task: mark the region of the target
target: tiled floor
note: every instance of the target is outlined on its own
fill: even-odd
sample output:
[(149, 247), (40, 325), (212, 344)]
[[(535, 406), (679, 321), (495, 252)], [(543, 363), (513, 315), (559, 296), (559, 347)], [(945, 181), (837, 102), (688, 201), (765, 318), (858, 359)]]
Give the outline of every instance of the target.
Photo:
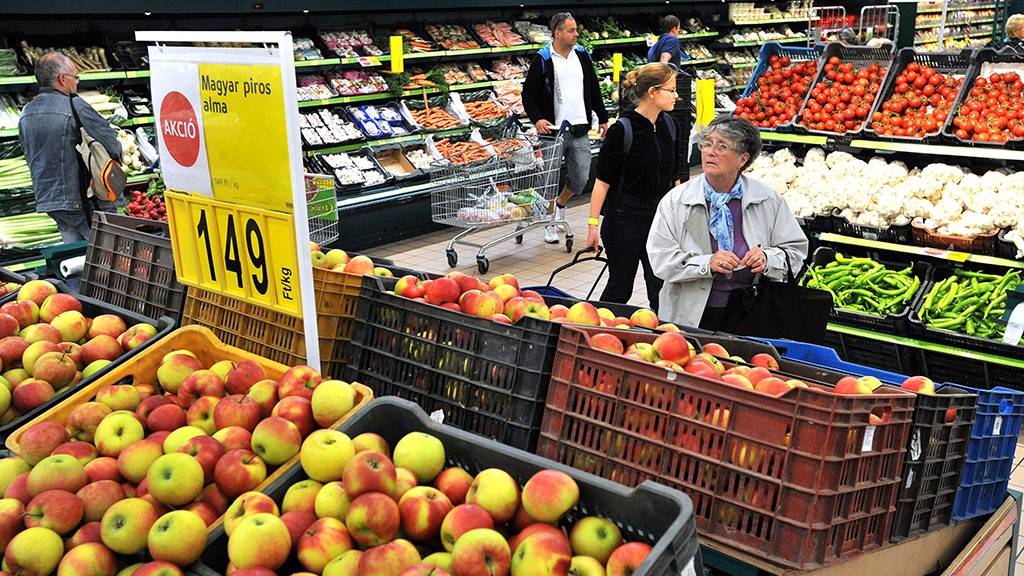
[[(487, 274), (479, 274), (476, 258), (478, 248), (460, 244), (455, 246), (459, 261), (455, 268), (448, 268), (445, 250), (449, 241), (463, 229), (451, 228), (430, 234), (365, 250), (368, 254), (392, 259), (398, 266), (430, 272), (443, 273), (452, 270), (459, 270), (486, 279), (506, 272), (516, 276), (522, 286), (546, 285), (555, 268), (572, 261), (574, 253), (584, 247), (586, 240), (589, 195), (570, 201), (567, 216), (574, 237), (573, 254), (566, 253), (564, 241), (557, 244), (546, 244), (543, 240), (543, 228), (537, 227), (526, 233), (522, 244), (517, 244), (511, 239), (491, 247), (484, 253), (490, 263)], [(551, 284), (575, 297), (585, 297), (604, 266), (597, 262), (584, 262), (560, 272)], [(480, 244), (513, 232), (513, 224), (474, 232), (465, 240)], [(633, 296), (628, 304), (647, 307), (648, 301), (641, 273), (638, 269)], [(594, 291), (593, 299), (599, 299), (606, 280), (605, 274)]]

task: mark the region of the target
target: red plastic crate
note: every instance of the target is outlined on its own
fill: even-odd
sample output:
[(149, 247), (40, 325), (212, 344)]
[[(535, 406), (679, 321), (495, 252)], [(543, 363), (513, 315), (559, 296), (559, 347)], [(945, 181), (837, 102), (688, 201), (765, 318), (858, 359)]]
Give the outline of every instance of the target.
[[(693, 499), (698, 528), (703, 536), (763, 557), (774, 563), (801, 569), (819, 567), (887, 545), (899, 488), (915, 398), (913, 393), (886, 386), (873, 395), (837, 395), (825, 388), (794, 389), (779, 397), (742, 389), (590, 347), (589, 337), (601, 329), (562, 326), (538, 446), (538, 454), (633, 487), (649, 479), (680, 489)], [(615, 331), (625, 344), (652, 342), (657, 335)], [(881, 420), (869, 423), (872, 413)]]

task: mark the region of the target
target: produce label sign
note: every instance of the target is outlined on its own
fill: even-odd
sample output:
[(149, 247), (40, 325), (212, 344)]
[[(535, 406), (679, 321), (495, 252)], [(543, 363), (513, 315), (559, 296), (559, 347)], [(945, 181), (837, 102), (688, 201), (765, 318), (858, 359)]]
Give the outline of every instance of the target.
[(301, 293), (298, 286), (298, 256), (295, 244), (280, 242), (280, 238), (294, 237), (294, 219), (290, 213), (247, 207), (233, 203), (222, 202), (201, 196), (169, 191), (165, 193), (177, 275), (179, 282), (223, 294), (296, 316), (302, 316)]

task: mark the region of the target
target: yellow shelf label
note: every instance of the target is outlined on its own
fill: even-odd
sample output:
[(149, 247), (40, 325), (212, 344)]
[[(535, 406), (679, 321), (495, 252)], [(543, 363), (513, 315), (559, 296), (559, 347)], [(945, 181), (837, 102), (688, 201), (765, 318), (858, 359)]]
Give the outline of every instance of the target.
[(402, 74), (404, 71), (403, 36), (396, 35), (389, 38), (391, 62), (391, 73)]
[(167, 191), (165, 198), (178, 282), (257, 304), (294, 317), (302, 317), (301, 294), (298, 284), (298, 259), (293, 214), (232, 204), (197, 195)]
[(612, 54), (613, 64), (612, 68), (613, 82), (617, 84), (620, 82), (620, 74), (622, 69), (623, 57), (622, 53), (617, 52)]
[(959, 262), (963, 262), (967, 261), (970, 257), (969, 253), (960, 252), (956, 251), (951, 251), (944, 257), (948, 260)]

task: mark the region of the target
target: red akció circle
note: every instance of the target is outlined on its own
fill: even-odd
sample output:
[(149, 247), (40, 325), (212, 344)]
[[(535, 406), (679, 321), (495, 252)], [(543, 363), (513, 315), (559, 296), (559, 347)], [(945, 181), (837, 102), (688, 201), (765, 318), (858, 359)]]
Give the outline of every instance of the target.
[(165, 95), (160, 106), (160, 128), (165, 148), (171, 156), (180, 166), (187, 167), (193, 166), (198, 158), (200, 147), (199, 129), (196, 112), (186, 96), (176, 91), (171, 91)]

